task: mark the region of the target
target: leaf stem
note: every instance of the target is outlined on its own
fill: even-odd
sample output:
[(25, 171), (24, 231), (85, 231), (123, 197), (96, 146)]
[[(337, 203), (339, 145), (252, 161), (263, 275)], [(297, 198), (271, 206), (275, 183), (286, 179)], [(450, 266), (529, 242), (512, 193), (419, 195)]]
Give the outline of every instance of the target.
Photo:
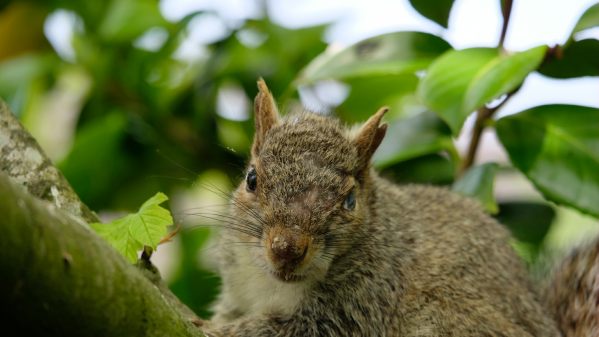
[(502, 28), (500, 38), (498, 43), (498, 47), (503, 49), (504, 44), (511, 15), (511, 13), (513, 5), (513, 0), (502, 0), (501, 5), (503, 20)]
[(482, 133), (486, 126), (488, 121), (492, 118), (496, 111), (500, 109), (520, 88), (519, 87), (507, 94), (504, 100), (496, 106), (491, 108), (485, 106), (477, 110), (475, 123), (473, 127), (472, 134), (467, 153), (457, 172), (456, 178), (461, 177), (467, 169), (473, 165), (480, 142)]

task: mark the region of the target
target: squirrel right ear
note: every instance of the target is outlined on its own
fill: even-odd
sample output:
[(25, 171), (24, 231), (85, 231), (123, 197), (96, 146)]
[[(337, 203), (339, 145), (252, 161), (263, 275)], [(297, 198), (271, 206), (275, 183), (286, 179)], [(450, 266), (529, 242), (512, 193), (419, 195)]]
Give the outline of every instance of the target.
[(372, 156), (382, 141), (386, 133), (387, 128), (387, 124), (381, 124), (382, 116), (388, 111), (388, 107), (381, 107), (374, 115), (369, 118), (359, 131), (353, 142), (356, 147), (358, 156), (358, 170), (362, 170), (367, 167)]
[(259, 91), (254, 101), (255, 134), (252, 149), (252, 155), (257, 156), (263, 143), (267, 132), (274, 126), (278, 124), (279, 120), (279, 114), (273, 97), (263, 79), (261, 77), (257, 83)]

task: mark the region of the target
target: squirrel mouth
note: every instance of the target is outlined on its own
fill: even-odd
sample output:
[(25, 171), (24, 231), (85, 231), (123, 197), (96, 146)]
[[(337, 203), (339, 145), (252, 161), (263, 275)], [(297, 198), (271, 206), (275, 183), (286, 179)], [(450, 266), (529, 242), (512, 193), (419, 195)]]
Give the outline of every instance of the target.
[(300, 282), (306, 278), (304, 275), (300, 275), (289, 272), (277, 271), (271, 271), (271, 274), (276, 278), (281, 281), (288, 283)]

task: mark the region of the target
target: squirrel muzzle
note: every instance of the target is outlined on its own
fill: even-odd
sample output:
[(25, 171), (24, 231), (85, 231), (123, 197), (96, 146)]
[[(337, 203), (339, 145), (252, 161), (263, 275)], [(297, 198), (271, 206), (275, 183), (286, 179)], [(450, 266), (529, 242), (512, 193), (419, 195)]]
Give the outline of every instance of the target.
[(269, 259), (274, 270), (275, 275), (285, 281), (292, 281), (301, 278), (297, 273), (298, 268), (306, 261), (306, 257), (309, 249), (310, 237), (296, 229), (276, 227), (271, 230), (267, 236), (266, 248)]

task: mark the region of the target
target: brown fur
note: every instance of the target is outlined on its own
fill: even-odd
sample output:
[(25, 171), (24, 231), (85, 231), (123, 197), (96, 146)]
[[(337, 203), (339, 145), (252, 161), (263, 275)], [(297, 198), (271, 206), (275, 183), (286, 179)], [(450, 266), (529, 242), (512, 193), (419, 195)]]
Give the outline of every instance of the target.
[(599, 241), (594, 241), (575, 250), (565, 259), (554, 268), (550, 282), (545, 291), (547, 306), (553, 309), (553, 315), (565, 337), (599, 337)]
[[(509, 245), (510, 236), (506, 229), (484, 213), (477, 203), (440, 188), (421, 186), (398, 186), (379, 177), (369, 166), (370, 157), (382, 139), (386, 127), (379, 125), (384, 111), (380, 111), (354, 136), (335, 119), (304, 112), (272, 120), (274, 102), (263, 85), (257, 101), (256, 121), (257, 131), (250, 164), (257, 172), (257, 187), (255, 192), (248, 190), (244, 181), (234, 193), (230, 215), (232, 219), (216, 249), (223, 279), (223, 291), (215, 309), (215, 317), (203, 327), (209, 336), (315, 336), (339, 337), (344, 336), (460, 336), (559, 336), (554, 322), (541, 304), (524, 267)], [(288, 243), (292, 245), (301, 236), (301, 245), (307, 245), (307, 252), (299, 263), (278, 263), (272, 258), (273, 236), (290, 231)], [(355, 209), (346, 201), (352, 190), (355, 196)]]

